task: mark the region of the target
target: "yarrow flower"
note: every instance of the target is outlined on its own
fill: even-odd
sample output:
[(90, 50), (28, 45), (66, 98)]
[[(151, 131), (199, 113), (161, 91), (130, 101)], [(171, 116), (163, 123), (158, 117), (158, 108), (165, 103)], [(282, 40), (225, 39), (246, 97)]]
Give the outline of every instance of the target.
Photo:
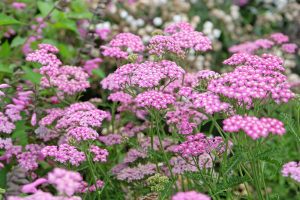
[(291, 54), (296, 53), (297, 48), (298, 48), (296, 44), (292, 43), (286, 43), (288, 44), (283, 44), (282, 47), (281, 47), (284, 52), (289, 53)]
[(196, 164), (198, 164), (200, 169), (207, 169), (212, 168), (213, 164), (213, 162), (212, 158), (209, 154), (205, 153), (203, 154), (201, 154), (198, 158), (198, 163), (195, 163), (193, 159), (191, 157), (187, 157), (183, 159), (181, 156), (172, 157), (170, 160), (170, 164), (172, 167), (172, 172), (175, 174), (183, 174), (186, 172), (197, 172), (198, 170), (198, 168)]
[(101, 84), (104, 89), (115, 90), (123, 89), (128, 86), (135, 86), (145, 88), (151, 88), (159, 85), (162, 80), (172, 80), (181, 78), (185, 71), (174, 62), (166, 60), (161, 60), (163, 61), (157, 62), (148, 61), (140, 64), (127, 64), (120, 67), (113, 73), (109, 75), (101, 81)]
[(42, 146), (35, 144), (30, 144), (25, 146), (26, 151), (21, 153), (16, 156), (17, 158), (17, 160), (20, 166), (27, 171), (32, 170), (34, 170), (38, 168), (38, 160), (43, 160), (43, 156), (41, 153)]
[(118, 58), (127, 59), (129, 53), (134, 52), (141, 52), (144, 50), (144, 46), (142, 41), (140, 37), (135, 35), (131, 33), (121, 33), (117, 35), (109, 42), (109, 44), (105, 46), (100, 46), (103, 50), (102, 54), (105, 56)]
[(70, 66), (62, 66), (61, 67), (62, 63), (54, 53), (58, 53), (58, 49), (50, 44), (39, 44), (39, 49), (34, 52), (27, 55), (26, 60), (32, 62), (37, 62), (43, 65), (39, 71), (43, 76), (41, 80), (41, 86), (46, 88), (53, 87), (57, 87), (61, 91), (67, 94), (72, 95), (86, 90), (90, 85), (88, 81), (88, 74), (84, 72), (82, 68), (78, 67)]
[(72, 196), (79, 188), (81, 185), (82, 178), (80, 174), (81, 173), (70, 171), (64, 170), (66, 169), (55, 168), (52, 172), (48, 173), (48, 181), (49, 183), (54, 185), (59, 192), (60, 194), (64, 194), (68, 196)]
[(300, 183), (300, 162), (296, 162), (292, 161), (294, 162), (289, 162), (283, 165), (282, 171), (281, 172), (284, 177), (290, 177), (296, 181)]
[(223, 129), (228, 132), (236, 132), (243, 131), (254, 140), (262, 137), (266, 137), (271, 133), (277, 135), (281, 135), (285, 134), (286, 131), (282, 122), (276, 119), (270, 118), (259, 118), (252, 116), (245, 116), (236, 115), (224, 120), (223, 123), (224, 124)]
[(107, 134), (109, 135), (100, 136), (98, 137), (99, 141), (100, 141), (105, 144), (105, 145), (110, 146), (117, 144), (121, 144), (123, 140), (121, 135), (117, 134)]
[(148, 46), (150, 55), (151, 54), (162, 55), (168, 52), (170, 52), (179, 55), (184, 55), (184, 51), (182, 50), (180, 45), (174, 40), (172, 36), (167, 36), (157, 35), (153, 37), (152, 37), (150, 41), (149, 42), (149, 46)]
[(77, 141), (88, 140), (93, 140), (97, 139), (98, 135), (98, 134), (95, 130), (88, 127), (74, 127), (76, 128), (72, 128), (68, 129), (67, 134), (67, 136), (76, 139)]
[(73, 146), (66, 144), (62, 144), (58, 146), (47, 146), (42, 149), (41, 152), (45, 157), (53, 157), (55, 161), (62, 163), (70, 162), (70, 164), (77, 166), (81, 165), (79, 164), (86, 160), (85, 154), (84, 153), (79, 151)]
[(138, 165), (137, 167), (133, 167), (133, 168), (128, 167), (120, 171), (117, 175), (117, 179), (119, 180), (128, 181), (126, 182), (131, 182), (136, 180), (140, 180), (146, 177), (147, 176), (152, 175), (156, 173), (156, 165), (154, 164), (146, 164), (144, 165)]
[(281, 33), (274, 33), (272, 34), (271, 34), (270, 38), (274, 41), (279, 44), (284, 43), (289, 41), (289, 37)]
[(68, 197), (64, 196), (54, 196), (50, 193), (41, 191), (42, 190), (38, 190), (37, 192), (31, 195), (24, 197), (10, 196), (9, 195), (8, 200), (37, 200), (41, 199), (46, 200), (81, 200), (81, 198), (77, 196)]
[(89, 151), (90, 149), (90, 153), (91, 151), (94, 155), (93, 161), (98, 162), (105, 162), (107, 161), (107, 157), (109, 153), (108, 152), (106, 149), (102, 149), (99, 147), (95, 145), (91, 145)]
[(107, 99), (112, 101), (115, 102), (127, 103), (131, 103), (132, 101), (132, 96), (129, 95), (129, 94), (122, 92), (113, 92), (115, 93), (111, 93), (108, 97)]
[(208, 196), (204, 194), (193, 191), (189, 191), (187, 192), (179, 192), (172, 197), (172, 200), (210, 200), (212, 199)]
[(167, 120), (167, 124), (172, 125), (172, 124), (176, 125), (176, 127), (180, 134), (184, 134), (184, 135), (192, 133), (194, 128), (198, 125), (204, 120), (208, 118), (203, 114), (192, 108), (195, 106), (191, 103), (187, 103), (179, 102), (174, 105), (175, 110), (168, 111), (166, 115)]
[(259, 39), (254, 41), (248, 42), (246, 42), (241, 44), (235, 45), (229, 48), (229, 51), (232, 53), (246, 53), (253, 54), (260, 49), (269, 49), (275, 45), (275, 43), (270, 40), (266, 39)]
[(89, 75), (91, 75), (93, 70), (98, 68), (98, 65), (104, 61), (100, 58), (94, 58), (96, 59), (87, 60), (84, 65), (83, 68)]
[(175, 152), (183, 156), (184, 157), (188, 157), (192, 156), (196, 157), (201, 155), (204, 154), (209, 154), (213, 152), (214, 150), (218, 154), (222, 154), (225, 150), (226, 145), (224, 142), (221, 137), (207, 138), (203, 133), (199, 133), (195, 135), (191, 135), (187, 136), (186, 141), (176, 146), (173, 150)]
[(60, 129), (77, 126), (88, 127), (99, 127), (102, 125), (102, 121), (105, 119), (111, 118), (108, 112), (97, 109), (94, 105), (88, 102), (83, 102), (81, 103), (77, 103), (73, 104), (68, 108), (65, 109), (65, 112), (63, 116), (57, 121), (56, 128)]
[(147, 91), (143, 93), (138, 94), (136, 98), (135, 99), (136, 104), (141, 107), (145, 107), (154, 108), (159, 110), (161, 109), (165, 109), (170, 105), (175, 103), (175, 97), (169, 94), (153, 90), (149, 91)]
[(184, 87), (180, 89), (179, 94), (187, 98), (193, 106), (195, 108), (203, 109), (204, 112), (210, 114), (215, 114), (213, 113), (228, 111), (230, 108), (230, 104), (226, 103), (221, 101), (219, 96), (213, 93), (208, 91), (209, 92), (199, 93), (194, 91), (190, 88), (186, 87)]
[(287, 77), (281, 73), (286, 69), (282, 66), (283, 62), (279, 57), (269, 54), (263, 54), (260, 58), (259, 56), (242, 53), (234, 54), (234, 55), (228, 59), (224, 61), (224, 64), (234, 65), (238, 65), (245, 64), (245, 65), (236, 67), (236, 68), (233, 72), (227, 73), (220, 77), (221, 78), (214, 79), (209, 82), (208, 89), (213, 92), (227, 97), (236, 99), (240, 103), (244, 103), (249, 106), (251, 106), (254, 99), (265, 99), (272, 98), (276, 103), (287, 102), (296, 95), (290, 90), (290, 86), (287, 82)]
[(0, 132), (3, 133), (9, 134), (13, 132), (12, 131), (15, 129), (15, 125), (11, 122), (9, 121), (8, 117), (6, 117), (1, 111), (0, 114)]
[(134, 149), (130, 149), (127, 153), (124, 158), (124, 161), (123, 162), (127, 163), (131, 163), (135, 161), (140, 158), (144, 158), (148, 157), (147, 153), (142, 150)]
[(194, 29), (189, 23), (185, 22), (177, 22), (179, 23), (174, 23), (168, 26), (164, 29), (164, 32), (168, 34), (174, 34), (178, 32), (185, 31), (189, 32), (194, 31)]

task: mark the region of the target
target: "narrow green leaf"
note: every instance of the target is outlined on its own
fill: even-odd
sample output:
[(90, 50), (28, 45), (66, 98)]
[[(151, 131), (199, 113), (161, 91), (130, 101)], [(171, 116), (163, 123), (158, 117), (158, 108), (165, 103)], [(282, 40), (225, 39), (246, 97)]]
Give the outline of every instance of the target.
[(50, 12), (54, 5), (53, 3), (42, 1), (38, 1), (37, 4), (38, 8), (40, 11), (43, 17), (48, 16), (46, 15)]
[(0, 58), (8, 58), (11, 54), (11, 49), (9, 44), (8, 41), (6, 41), (1, 45), (0, 54)]
[(2, 64), (0, 62), (0, 74), (1, 72), (4, 73), (11, 73), (9, 74), (13, 73), (13, 71), (8, 65)]
[(26, 146), (24, 145), (28, 144), (28, 137), (26, 133), (26, 129), (25, 122), (24, 120), (20, 120), (15, 123), (16, 127), (15, 131), (12, 134), (12, 139), (14, 139), (18, 142), (17, 143), (23, 146)]
[(99, 69), (94, 69), (92, 72), (93, 74), (99, 76), (97, 77), (104, 78), (105, 76), (105, 74), (102, 69), (98, 68)]
[(0, 26), (6, 25), (21, 24), (21, 22), (17, 20), (10, 16), (8, 16), (4, 14), (0, 13)]
[(11, 47), (16, 47), (21, 45), (24, 44), (24, 43), (26, 39), (27, 38), (23, 38), (19, 36), (18, 36), (14, 38), (11, 44)]
[(40, 80), (42, 76), (38, 73), (35, 72), (30, 68), (26, 66), (24, 66), (22, 67), (25, 72), (24, 77), (25, 79), (29, 80), (33, 83), (38, 84), (40, 83)]

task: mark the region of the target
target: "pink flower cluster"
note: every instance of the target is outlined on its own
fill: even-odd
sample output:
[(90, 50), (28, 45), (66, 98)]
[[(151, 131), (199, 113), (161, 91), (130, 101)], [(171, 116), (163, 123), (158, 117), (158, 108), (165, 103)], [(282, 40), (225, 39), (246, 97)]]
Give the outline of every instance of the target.
[(8, 118), (13, 122), (17, 121), (22, 119), (21, 112), (26, 110), (27, 106), (31, 104), (32, 98), (31, 100), (33, 92), (31, 91), (23, 91), (22, 88), (19, 87), (14, 98), (12, 98), (12, 103), (9, 104), (5, 106), (5, 113)]
[(187, 192), (179, 192), (172, 197), (172, 200), (210, 200), (212, 199), (208, 196), (204, 194), (193, 191), (189, 191)]
[(102, 149), (99, 147), (95, 145), (91, 145), (89, 149), (92, 154), (93, 152), (94, 156), (93, 161), (98, 162), (105, 162), (107, 161), (107, 157), (109, 153), (108, 152), (106, 149)]
[(142, 41), (140, 37), (135, 35), (131, 33), (120, 33), (113, 38), (107, 46), (101, 46), (102, 50), (103, 48), (102, 54), (105, 56), (118, 58), (127, 59), (129, 53), (134, 52), (141, 52), (144, 50), (144, 46)]
[(114, 90), (118, 90), (126, 87), (127, 86), (135, 86), (145, 88), (150, 88), (158, 86), (162, 80), (168, 79), (172, 80), (174, 79), (178, 79), (186, 72), (174, 62), (166, 60), (163, 60), (159, 62), (155, 62), (149, 61), (139, 64), (127, 64), (120, 67), (113, 73), (109, 75), (101, 81), (101, 84), (104, 89)]
[(99, 189), (103, 188), (104, 184), (105, 183), (101, 180), (97, 180), (95, 184), (89, 186), (88, 183), (87, 183), (84, 181), (81, 182), (81, 184), (80, 188), (78, 192), (83, 193), (93, 192), (97, 190), (98, 189)]
[(104, 61), (100, 58), (94, 58), (96, 59), (87, 60), (84, 64), (83, 68), (87, 74), (88, 73), (90, 75), (91, 75), (93, 70), (98, 68), (99, 64), (103, 62)]
[(42, 154), (41, 153), (42, 146), (37, 144), (27, 144), (25, 148), (26, 151), (18, 154), (16, 157), (17, 157), (17, 160), (20, 166), (21, 167), (27, 171), (32, 170), (36, 170), (38, 167), (38, 160), (42, 160), (44, 159)]
[(68, 196), (72, 196), (78, 190), (81, 185), (82, 178), (80, 174), (81, 173), (70, 171), (64, 170), (66, 169), (55, 168), (52, 172), (48, 173), (48, 183), (53, 184), (60, 194), (64, 194)]
[(55, 127), (58, 129), (62, 129), (66, 128), (82, 126), (83, 127), (99, 127), (102, 125), (102, 121), (105, 119), (109, 119), (110, 118), (110, 114), (108, 112), (97, 109), (94, 105), (89, 102), (82, 102), (78, 103), (74, 103), (64, 110), (63, 116), (60, 119), (59, 118)]
[(47, 146), (42, 149), (41, 152), (45, 157), (50, 156), (48, 157), (53, 157), (55, 161), (62, 163), (70, 162), (70, 164), (77, 166), (79, 166), (82, 162), (86, 160), (86, 157), (84, 153), (79, 151), (73, 146), (66, 144), (60, 144), (62, 145), (54, 146)]
[(284, 177), (290, 177), (296, 181), (300, 183), (300, 162), (293, 162), (295, 161), (284, 164), (281, 172)]
[(81, 126), (77, 127), (71, 128), (67, 130), (67, 136), (73, 138), (79, 142), (79, 141), (86, 140), (93, 140), (97, 139), (98, 135), (98, 134), (94, 129), (87, 127), (79, 127)]
[[(40, 178), (33, 182), (29, 184), (24, 185), (22, 188), (22, 192), (27, 193), (34, 193), (34, 194), (24, 197), (17, 197), (11, 196), (7, 198), (10, 200), (21, 200), (25, 199), (32, 200), (36, 200), (40, 199), (47, 200), (81, 200), (81, 198), (76, 196), (72, 196), (77, 192), (78, 192), (81, 186), (83, 181), (81, 176), (78, 172), (68, 171), (64, 169), (59, 168), (55, 168), (52, 172), (49, 172), (47, 178)], [(45, 183), (53, 185), (59, 193), (59, 196), (54, 196), (50, 193), (44, 192), (36, 188), (40, 185), (45, 184)]]
[(32, 52), (31, 45), (34, 42), (43, 38), (43, 30), (47, 25), (43, 20), (43, 18), (42, 17), (39, 17), (35, 18), (35, 22), (38, 24), (34, 24), (30, 26), (31, 30), (34, 30), (34, 35), (29, 36), (29, 37), (26, 41), (22, 48), (22, 52), (26, 55)]
[(150, 49), (149, 53), (158, 55), (162, 55), (167, 52), (174, 53), (181, 56), (185, 54), (185, 50), (190, 49), (197, 51), (204, 51), (211, 50), (212, 46), (211, 42), (208, 37), (204, 36), (203, 33), (195, 31), (193, 27), (189, 24), (184, 22), (179, 23), (171, 25), (165, 28), (165, 33), (170, 34), (166, 36), (159, 35), (155, 36), (150, 40), (149, 45), (149, 49)]
[(15, 129), (15, 125), (11, 122), (10, 121), (1, 111), (0, 113), (0, 131), (1, 133), (5, 133), (9, 134)]
[(31, 195), (24, 197), (10, 196), (9, 195), (8, 200), (42, 200), (40, 199), (47, 200), (81, 200), (81, 198), (77, 196), (68, 197), (62, 196), (54, 196), (50, 193), (41, 191), (42, 190), (38, 190), (37, 192)]
[(24, 10), (22, 9), (26, 8), (27, 5), (25, 3), (19, 2), (13, 2), (12, 5), (12, 7), (16, 9), (17, 10)]
[(179, 132), (180, 134), (184, 134), (184, 135), (192, 133), (194, 128), (198, 126), (204, 120), (208, 118), (203, 114), (194, 109), (193, 110), (194, 105), (190, 103), (185, 103), (179, 102), (174, 105), (175, 110), (168, 111), (166, 115), (167, 120), (167, 124), (171, 125), (174, 124)]
[(151, 90), (138, 94), (137, 97), (136, 96), (135, 101), (139, 107), (155, 108), (156, 110), (165, 109), (169, 106), (167, 105), (171, 105), (175, 103), (175, 97), (169, 94), (153, 90)]
[(73, 95), (79, 92), (85, 91), (90, 85), (88, 81), (88, 74), (84, 72), (82, 68), (78, 67), (70, 66), (61, 66), (61, 62), (54, 53), (58, 53), (58, 49), (50, 44), (39, 44), (39, 49), (34, 52), (27, 55), (26, 60), (32, 62), (37, 62), (43, 65), (40, 69), (40, 72), (43, 76), (41, 80), (41, 86), (46, 88), (57, 87), (61, 91), (69, 95)]
[(226, 145), (221, 137), (208, 138), (202, 133), (198, 133), (195, 135), (190, 135), (186, 137), (186, 141), (176, 146), (173, 150), (175, 152), (183, 156), (184, 157), (189, 157), (191, 156), (196, 157), (200, 156), (204, 154), (209, 154), (215, 151), (218, 154), (224, 153)]
[(98, 140), (105, 144), (107, 146), (111, 146), (117, 144), (121, 144), (122, 142), (122, 136), (118, 134), (107, 134), (109, 135), (100, 136), (99, 135)]
[(269, 39), (260, 39), (253, 41), (246, 42), (241, 44), (235, 45), (229, 48), (229, 51), (233, 53), (246, 53), (253, 54), (262, 49), (270, 49), (276, 45), (281, 45), (281, 48), (284, 52), (292, 54), (296, 52), (297, 46), (296, 44), (292, 43), (286, 43), (289, 41), (289, 37), (281, 33), (275, 33), (270, 35)]
[(287, 102), (295, 96), (290, 89), (290, 86), (287, 82), (287, 77), (280, 72), (284, 71), (283, 62), (279, 57), (273, 55), (267, 54), (263, 54), (262, 57), (257, 56), (243, 53), (234, 54), (234, 55), (228, 59), (224, 61), (224, 64), (235, 65), (239, 65), (244, 64), (244, 66), (240, 66), (236, 68), (233, 72), (227, 73), (219, 78), (211, 80), (208, 86), (208, 90), (213, 92), (227, 97), (236, 99), (239, 102), (248, 105), (252, 104), (253, 99), (267, 99), (270, 97), (277, 103), (283, 102)]
[(157, 35), (153, 37), (150, 39), (148, 47), (149, 49), (149, 53), (151, 54), (162, 55), (166, 53), (166, 52), (170, 52), (179, 55), (184, 55), (184, 51), (182, 50), (180, 46), (172, 37), (173, 36), (167, 36)]
[[(187, 157), (183, 159), (181, 156), (171, 157), (170, 163), (172, 167), (172, 172), (175, 174), (183, 174), (186, 172), (194, 172), (198, 171), (198, 169), (195, 162), (194, 161), (191, 157)], [(212, 158), (209, 154), (205, 153), (203, 154), (201, 154), (198, 158), (198, 164), (200, 168), (201, 169), (207, 168), (206, 169), (212, 168), (213, 165)]]
[(286, 131), (282, 122), (276, 119), (270, 118), (259, 118), (252, 116), (245, 116), (235, 115), (229, 118), (228, 118), (223, 121), (224, 126), (223, 127), (224, 131), (231, 132), (236, 132), (243, 131), (254, 140), (263, 137), (267, 137), (270, 133), (278, 135), (284, 135)]
[(132, 102), (132, 100), (133, 100), (131, 95), (128, 94), (121, 91), (117, 92), (115, 92), (110, 94), (107, 99), (112, 101), (115, 102), (119, 102), (127, 104)]
[(170, 25), (167, 26), (164, 30), (164, 32), (171, 35), (176, 33), (178, 32), (185, 31), (189, 32), (194, 31), (194, 29), (189, 23), (185, 22), (177, 22), (179, 23), (174, 23)]
[(127, 153), (124, 158), (124, 161), (123, 162), (127, 163), (131, 163), (135, 161), (140, 158), (146, 158), (148, 156), (147, 153), (142, 150), (134, 149), (130, 149)]
[(144, 177), (155, 174), (156, 172), (156, 165), (154, 164), (147, 164), (143, 165), (139, 165), (136, 167), (131, 167), (133, 168), (128, 167), (124, 169), (117, 173), (117, 175), (116, 175), (118, 180), (122, 180), (125, 181), (130, 182), (143, 179)]
[(193, 91), (192, 88), (186, 87), (182, 87), (179, 92), (179, 94), (187, 98), (193, 106), (195, 108), (203, 109), (204, 112), (208, 114), (215, 114), (213, 113), (228, 111), (230, 107), (230, 104), (226, 103), (221, 101), (219, 96), (213, 93), (208, 91), (209, 92), (200, 93)]

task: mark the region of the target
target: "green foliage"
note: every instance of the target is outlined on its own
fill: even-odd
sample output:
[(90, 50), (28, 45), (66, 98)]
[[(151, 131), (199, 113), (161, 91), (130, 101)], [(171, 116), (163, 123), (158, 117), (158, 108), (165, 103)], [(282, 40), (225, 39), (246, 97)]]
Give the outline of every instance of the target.
[(0, 13), (0, 26), (9, 25), (16, 25), (21, 24), (21, 22), (10, 16), (8, 16), (2, 13)]

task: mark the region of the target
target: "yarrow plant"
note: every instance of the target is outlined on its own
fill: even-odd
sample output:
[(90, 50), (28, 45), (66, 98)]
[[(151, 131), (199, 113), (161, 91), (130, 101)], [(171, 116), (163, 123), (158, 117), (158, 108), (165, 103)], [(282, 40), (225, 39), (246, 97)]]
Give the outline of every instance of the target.
[[(135, 33), (127, 32), (110, 35), (111, 30), (104, 24), (89, 27), (89, 32), (85, 32), (83, 20), (78, 23), (80, 35), (85, 38), (89, 48), (77, 50), (79, 55), (71, 64), (80, 66), (63, 65), (66, 48), (43, 43), (32, 45), (34, 39), (24, 42), (26, 61), (24, 71), (32, 74), (20, 76), (30, 77), (33, 73), (39, 78), (19, 81), (7, 80), (0, 86), (0, 134), (0, 167), (9, 172), (6, 177), (7, 183), (5, 197), (10, 200), (25, 199), (54, 199), (63, 200), (98, 199), (161, 199), (184, 200), (237, 199), (271, 199), (273, 190), (268, 185), (270, 168), (281, 182), (290, 181), (281, 177), (277, 169), (282, 160), (276, 158), (273, 147), (278, 144), (292, 133), (299, 139), (293, 120), (284, 115), (279, 115), (282, 109), (297, 100), (285, 73), (286, 69), (283, 55), (274, 55), (271, 50), (279, 47), (286, 53), (296, 53), (297, 45), (290, 42), (286, 35), (279, 33), (271, 34), (268, 38), (260, 39), (231, 47), (229, 51), (235, 53), (221, 63), (218, 72), (206, 68), (198, 71), (189, 67), (188, 57), (192, 54), (203, 54), (214, 49), (211, 39), (192, 25), (183, 21), (165, 26), (163, 30), (154, 31), (151, 38), (146, 40)], [(282, 176), (291, 178), (299, 182), (299, 167), (297, 162), (289, 162), (282, 167)], [(63, 10), (67, 7), (68, 1), (58, 1), (53, 8)], [(92, 57), (81, 55), (84, 50), (90, 51), (90, 44), (97, 45), (98, 51), (93, 47)], [(101, 14), (105, 6), (99, 2), (95, 15)], [(44, 27), (45, 17), (37, 28), (39, 33)], [(247, 191), (240, 195), (236, 192), (241, 186)], [(22, 10), (27, 6), (15, 4), (15, 9)], [(97, 40), (92, 38), (93, 32), (100, 36)], [(270, 50), (262, 54), (259, 50)], [(299, 114), (294, 118), (299, 121)]]

